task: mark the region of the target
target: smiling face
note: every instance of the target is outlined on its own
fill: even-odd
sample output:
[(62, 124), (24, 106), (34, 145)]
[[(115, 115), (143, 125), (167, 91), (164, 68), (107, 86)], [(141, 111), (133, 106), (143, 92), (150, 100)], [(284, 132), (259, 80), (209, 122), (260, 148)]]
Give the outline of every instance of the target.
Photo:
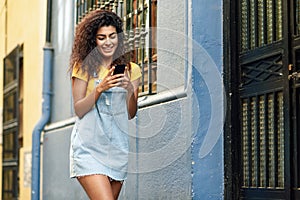
[(96, 36), (96, 43), (100, 52), (102, 55), (104, 59), (108, 59), (112, 60), (114, 54), (118, 46), (118, 35), (115, 27), (113, 26), (103, 26), (98, 29)]

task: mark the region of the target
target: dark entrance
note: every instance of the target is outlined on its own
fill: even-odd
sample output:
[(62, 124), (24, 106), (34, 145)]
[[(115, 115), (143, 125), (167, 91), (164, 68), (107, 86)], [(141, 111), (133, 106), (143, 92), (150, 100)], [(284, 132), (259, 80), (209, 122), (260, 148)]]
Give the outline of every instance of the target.
[[(228, 89), (228, 109), (225, 133), (225, 156), (226, 172), (225, 195), (226, 199), (259, 199), (263, 200), (272, 199), (300, 199), (300, 110), (300, 72), (300, 36), (300, 0), (287, 1), (283, 0), (240, 0), (238, 1), (224, 3), (225, 16), (228, 16), (229, 21), (225, 21), (225, 25), (229, 30), (224, 33), (229, 42), (225, 44), (225, 53), (228, 57), (225, 61), (228, 66), (226, 70), (227, 74), (225, 83)], [(240, 105), (236, 109), (231, 105)]]

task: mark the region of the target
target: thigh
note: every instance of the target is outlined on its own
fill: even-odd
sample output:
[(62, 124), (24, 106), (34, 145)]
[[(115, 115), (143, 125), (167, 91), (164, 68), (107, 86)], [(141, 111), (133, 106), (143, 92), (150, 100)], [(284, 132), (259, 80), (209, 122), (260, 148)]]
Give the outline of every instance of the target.
[(79, 177), (78, 180), (84, 189), (91, 200), (112, 200), (114, 199), (113, 194), (112, 187), (109, 180), (107, 176), (103, 175), (89, 175), (87, 176)]
[(111, 181), (111, 186), (113, 195), (115, 200), (118, 199), (119, 194), (122, 187), (122, 182), (118, 181)]

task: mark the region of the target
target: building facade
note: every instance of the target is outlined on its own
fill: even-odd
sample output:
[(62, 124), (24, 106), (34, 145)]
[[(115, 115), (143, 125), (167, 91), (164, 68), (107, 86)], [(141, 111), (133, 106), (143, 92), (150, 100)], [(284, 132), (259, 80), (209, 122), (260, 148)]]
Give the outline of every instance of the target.
[(260, 0), (223, 1), (219, 0), (70, 0), (16, 1), (0, 0), (0, 76), (3, 84), (0, 84), (1, 138), (0, 178), (2, 199), (54, 199), (88, 199), (78, 182), (69, 178), (69, 158), (70, 136), (75, 120), (68, 67), (75, 28), (85, 14), (94, 9), (112, 10), (122, 17), (127, 38), (127, 47), (132, 53), (132, 60), (140, 66), (143, 73), (140, 86), (139, 109), (136, 117), (130, 121), (130, 144), (128, 177), (121, 191), (119, 199), (299, 199), (299, 127), (299, 73), (299, 45), (300, 1)]
[(13, 196), (18, 196), (22, 199), (30, 199), (31, 149), (31, 137), (33, 128), (41, 113), (42, 90), (43, 50), (45, 40), (46, 10), (46, 1), (30, 1), (30, 3), (25, 1), (0, 1), (0, 31), (0, 46), (1, 68), (0, 72), (1, 76), (0, 102), (1, 118), (1, 176), (1, 193), (2, 199), (13, 199)]

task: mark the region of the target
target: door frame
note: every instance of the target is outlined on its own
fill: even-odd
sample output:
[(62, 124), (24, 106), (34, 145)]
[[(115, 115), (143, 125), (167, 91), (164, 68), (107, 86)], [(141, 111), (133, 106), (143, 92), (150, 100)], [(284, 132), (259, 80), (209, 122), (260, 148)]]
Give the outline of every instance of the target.
[(239, 121), (239, 117), (235, 117), (239, 110), (238, 106), (231, 106), (234, 105), (239, 105), (238, 96), (238, 84), (234, 84), (238, 82), (239, 69), (237, 68), (238, 64), (237, 54), (238, 44), (234, 41), (237, 41), (237, 33), (236, 28), (237, 20), (236, 16), (237, 10), (237, 1), (225, 0), (223, 3), (223, 28), (223, 35), (224, 69), (224, 85), (226, 93), (226, 105), (225, 103), (226, 108), (224, 130), (224, 200), (234, 200), (238, 199), (239, 195), (240, 175), (238, 164), (240, 160), (237, 149), (239, 149), (239, 139), (236, 137), (240, 131)]

